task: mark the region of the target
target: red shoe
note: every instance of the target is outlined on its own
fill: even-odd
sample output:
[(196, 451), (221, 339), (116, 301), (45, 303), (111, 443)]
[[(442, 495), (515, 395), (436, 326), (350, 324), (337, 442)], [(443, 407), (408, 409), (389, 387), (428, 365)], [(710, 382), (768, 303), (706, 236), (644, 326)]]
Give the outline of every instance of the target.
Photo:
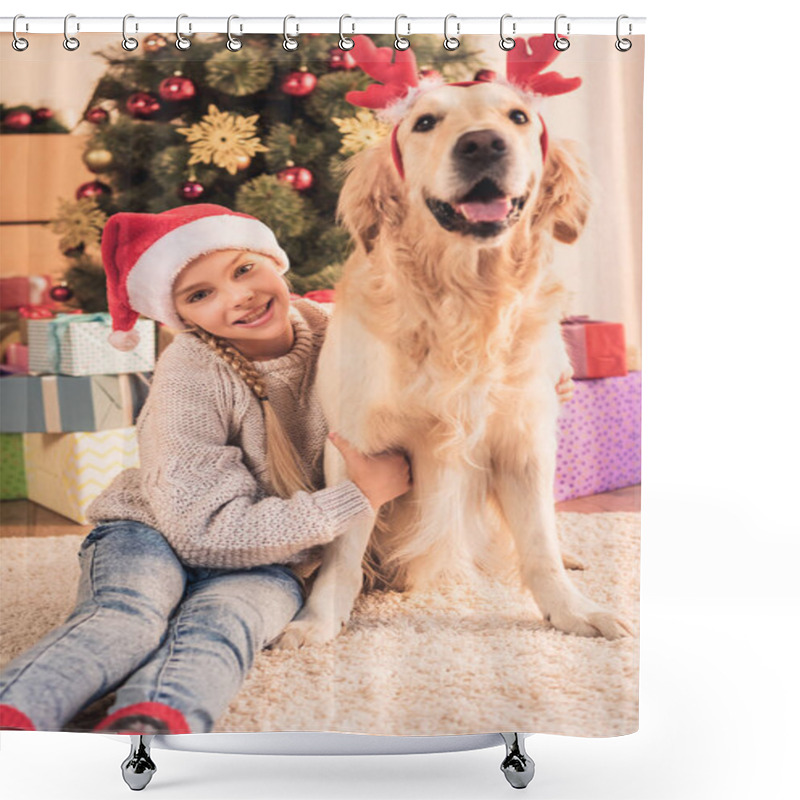
[(101, 720), (93, 730), (97, 732), (109, 732), (132, 735), (171, 734), (186, 734), (191, 733), (190, 727), (180, 711), (164, 704), (153, 702), (144, 702), (130, 705), (120, 709)]
[(26, 730), (35, 731), (36, 729), (31, 720), (23, 713), (14, 707), (4, 704), (0, 704), (0, 729), (5, 730)]

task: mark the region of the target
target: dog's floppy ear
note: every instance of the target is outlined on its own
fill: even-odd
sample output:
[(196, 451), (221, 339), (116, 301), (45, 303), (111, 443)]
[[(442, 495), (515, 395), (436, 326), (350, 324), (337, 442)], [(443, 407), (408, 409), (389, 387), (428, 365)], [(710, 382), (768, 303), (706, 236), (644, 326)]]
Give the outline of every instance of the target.
[(346, 167), (348, 174), (340, 195), (337, 214), (351, 234), (364, 248), (368, 254), (373, 248), (382, 229), (398, 226), (404, 217), (403, 190), (401, 179), (392, 160), (390, 143), (387, 139), (351, 157)]
[(542, 225), (550, 229), (555, 239), (568, 244), (574, 242), (580, 234), (586, 222), (590, 201), (588, 190), (588, 176), (584, 165), (576, 153), (577, 146), (573, 141), (550, 141), (536, 211), (533, 218), (533, 224)]

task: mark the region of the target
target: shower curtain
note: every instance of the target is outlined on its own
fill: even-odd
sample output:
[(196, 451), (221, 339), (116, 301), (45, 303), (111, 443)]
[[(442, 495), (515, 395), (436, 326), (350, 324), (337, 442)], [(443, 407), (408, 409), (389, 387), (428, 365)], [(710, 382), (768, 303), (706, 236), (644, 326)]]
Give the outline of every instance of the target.
[[(224, 35), (196, 34), (184, 51), (168, 33), (140, 35), (138, 48), (126, 52), (118, 34), (80, 34), (80, 48), (69, 52), (60, 34), (36, 35), (25, 52), (14, 51), (7, 33), (0, 38), (2, 375), (0, 382), (2, 473), (0, 668), (5, 668), (64, 622), (74, 606), (80, 572), (77, 553), (90, 529), (86, 509), (122, 470), (138, 468), (136, 425), (160, 358), (179, 333), (143, 319), (138, 350), (121, 355), (106, 343), (109, 325), (100, 243), (104, 223), (114, 212), (156, 212), (201, 203), (219, 204), (266, 222), (289, 257), (292, 294), (324, 306), (336, 322), (322, 404), (355, 434), (408, 452), (415, 479), (411, 497), (387, 511), (364, 554), (369, 580), (353, 600), (346, 626), (329, 639), (283, 650), (266, 644), (213, 729), (218, 732), (325, 731), (391, 735), (429, 735), (521, 731), (596, 737), (633, 733), (638, 727), (639, 494), (641, 453), (641, 207), (643, 36), (622, 52), (613, 36), (573, 36), (560, 52), (549, 37), (519, 37), (513, 51), (500, 49), (496, 35), (466, 35), (449, 51), (438, 36), (413, 35), (408, 50), (396, 50), (393, 36), (374, 35), (343, 51), (336, 35), (306, 34), (288, 51), (282, 36), (251, 35), (231, 50)], [(514, 492), (496, 476), (504, 460), (538, 436), (555, 443), (553, 468), (535, 467), (552, 485)], [(569, 586), (607, 621), (594, 627), (571, 619), (569, 590), (554, 598), (536, 582), (536, 559), (546, 551), (561, 564)], [(114, 689), (81, 707), (63, 730), (91, 731), (114, 700)], [(349, 573), (341, 564), (327, 585), (338, 591)], [(349, 383), (358, 369), (364, 381), (355, 395)], [(540, 532), (553, 518), (553, 541)]]

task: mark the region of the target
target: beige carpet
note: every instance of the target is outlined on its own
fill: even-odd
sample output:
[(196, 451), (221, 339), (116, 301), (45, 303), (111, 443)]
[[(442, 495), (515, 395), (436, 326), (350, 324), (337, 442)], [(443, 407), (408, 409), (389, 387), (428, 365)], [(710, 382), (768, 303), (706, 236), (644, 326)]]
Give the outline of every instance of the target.
[[(497, 582), (479, 581), (418, 595), (381, 593), (360, 597), (348, 629), (335, 641), (313, 650), (261, 652), (243, 687), (215, 728), (220, 732), (310, 730), (396, 735), (434, 735), (480, 733), (513, 730), (583, 736), (612, 736), (635, 732), (638, 726), (638, 639), (609, 641), (565, 635), (543, 624), (532, 598), (523, 590)], [(0, 666), (6, 663), (66, 617), (73, 603), (78, 575), (77, 551), (82, 536), (1, 539)], [(558, 514), (562, 546), (587, 564), (585, 572), (571, 572), (574, 582), (589, 596), (620, 611), (638, 626), (639, 566), (639, 513)], [(68, 730), (90, 729), (111, 701), (111, 695), (75, 719)]]

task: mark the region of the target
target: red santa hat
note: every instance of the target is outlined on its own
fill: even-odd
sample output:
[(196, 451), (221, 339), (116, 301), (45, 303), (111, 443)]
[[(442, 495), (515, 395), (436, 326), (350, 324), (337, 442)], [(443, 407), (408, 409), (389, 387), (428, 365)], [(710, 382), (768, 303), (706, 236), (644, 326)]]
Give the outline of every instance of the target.
[(289, 269), (288, 258), (270, 229), (257, 218), (214, 204), (198, 204), (174, 208), (157, 214), (121, 212), (111, 216), (104, 227), (101, 246), (103, 262), (107, 276), (107, 291), (113, 331), (109, 338), (112, 345), (121, 350), (132, 350), (138, 342), (138, 334), (132, 330), (140, 314), (176, 328), (183, 326), (172, 299), (172, 286), (181, 270), (199, 256), (222, 249), (237, 249), (257, 252), (274, 257), (279, 262), (278, 271), (281, 275)]

